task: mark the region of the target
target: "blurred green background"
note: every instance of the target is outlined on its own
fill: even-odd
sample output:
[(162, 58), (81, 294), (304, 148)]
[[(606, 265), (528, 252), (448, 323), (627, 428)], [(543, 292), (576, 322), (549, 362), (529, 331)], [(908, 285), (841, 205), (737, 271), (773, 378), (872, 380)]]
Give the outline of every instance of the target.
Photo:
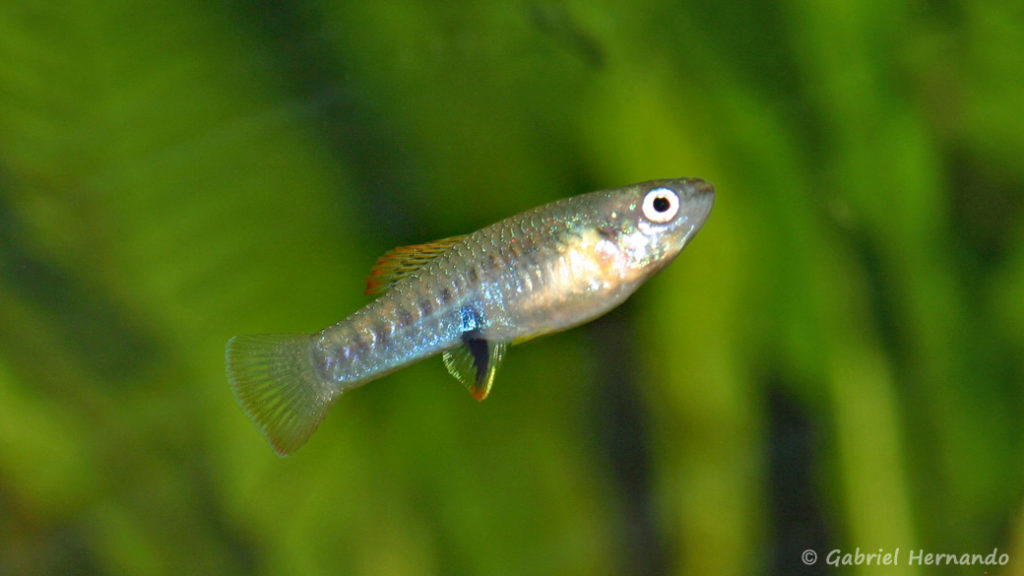
[[(906, 574), (1024, 574), (1024, 57), (1024, 13), (1014, 2), (784, 1), (779, 2), (515, 0), (511, 2), (42, 2), (31, 0), (0, 7), (0, 574)], [(655, 178), (701, 176), (717, 185), (717, 205), (707, 225), (680, 258), (621, 308), (591, 325), (511, 349), (489, 400), (476, 404), (434, 358), (344, 396), (308, 445), (289, 459), (278, 459), (232, 398), (223, 370), (224, 342), (237, 333), (317, 331), (359, 308), (368, 267), (389, 247), (462, 233), (559, 197)], [(909, 551), (1010, 554), (1008, 567), (835, 568), (824, 564), (828, 550)], [(820, 553), (813, 567), (800, 561), (805, 548)]]

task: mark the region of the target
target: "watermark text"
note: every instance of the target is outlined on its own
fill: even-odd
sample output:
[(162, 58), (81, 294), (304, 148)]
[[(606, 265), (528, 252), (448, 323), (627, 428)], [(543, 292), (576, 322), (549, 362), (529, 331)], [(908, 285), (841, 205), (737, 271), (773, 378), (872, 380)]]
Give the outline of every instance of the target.
[(866, 551), (858, 547), (851, 551), (837, 548), (820, 553), (812, 549), (804, 550), (801, 554), (801, 561), (808, 566), (817, 564), (821, 558), (826, 565), (834, 567), (853, 566), (947, 566), (951, 565), (972, 566), (1006, 566), (1010, 560), (1009, 554), (996, 548), (984, 553), (930, 551), (922, 548), (904, 549), (899, 547)]

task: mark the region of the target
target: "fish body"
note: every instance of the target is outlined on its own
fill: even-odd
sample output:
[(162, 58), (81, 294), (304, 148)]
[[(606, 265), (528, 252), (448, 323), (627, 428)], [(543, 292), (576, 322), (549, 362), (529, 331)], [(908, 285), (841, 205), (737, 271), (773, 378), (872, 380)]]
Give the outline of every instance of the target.
[(367, 282), (367, 293), (381, 296), (342, 321), (313, 335), (255, 335), (234, 337), (227, 343), (227, 376), (240, 403), (281, 456), (294, 451), (309, 438), (339, 394), (421, 359), (442, 353), (446, 368), (480, 401), (487, 396), (508, 345), (582, 324), (614, 308), (677, 255), (703, 225), (713, 205), (714, 189), (708, 182), (694, 178), (652, 181), (563, 199), (508, 218), (470, 234), (392, 250), (378, 260)]

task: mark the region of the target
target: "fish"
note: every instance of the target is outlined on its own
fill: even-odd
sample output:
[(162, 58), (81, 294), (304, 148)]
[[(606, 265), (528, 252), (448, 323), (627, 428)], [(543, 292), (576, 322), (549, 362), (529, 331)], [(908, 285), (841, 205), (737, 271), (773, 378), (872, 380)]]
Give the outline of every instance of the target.
[(293, 453), (309, 439), (341, 394), (422, 359), (441, 354), (444, 366), (479, 401), (486, 399), (509, 346), (588, 322), (616, 307), (677, 256), (703, 226), (714, 204), (714, 185), (698, 178), (656, 180), (568, 197), (515, 215), (472, 233), (390, 250), (377, 260), (366, 283), (366, 293), (378, 297), (343, 320), (315, 334), (266, 334), (234, 336), (226, 345), (226, 373), (237, 401), (281, 457)]

